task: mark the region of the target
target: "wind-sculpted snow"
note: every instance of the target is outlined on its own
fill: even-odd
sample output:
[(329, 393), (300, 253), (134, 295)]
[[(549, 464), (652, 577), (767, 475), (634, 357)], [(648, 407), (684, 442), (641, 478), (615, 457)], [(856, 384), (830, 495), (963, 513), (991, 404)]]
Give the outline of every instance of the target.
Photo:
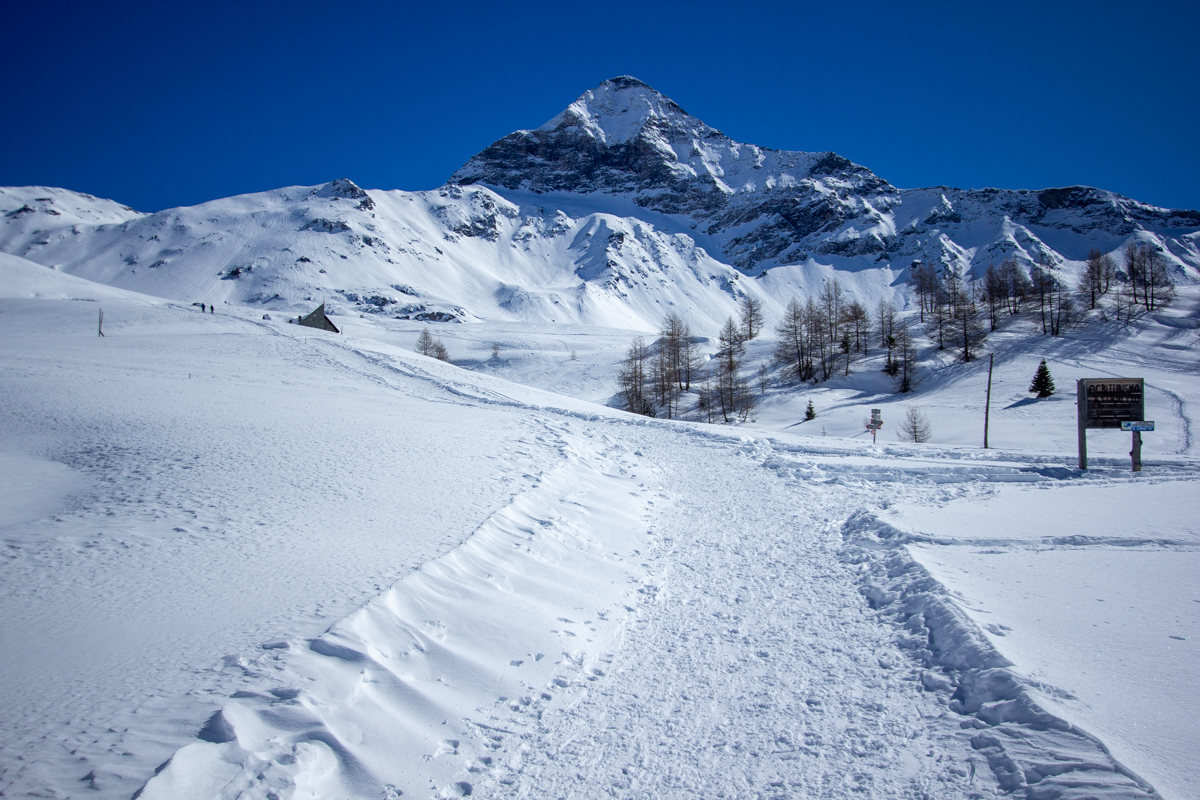
[(566, 437), (552, 425), (546, 434), (559, 441), (564, 461), (534, 487), (488, 519), (463, 546), (422, 567), (315, 639), (272, 644), (246, 667), (266, 680), (250, 682), (205, 725), (198, 738), (205, 741), (185, 747), (142, 792), (143, 799), (191, 797), (202, 776), (225, 773), (223, 792), (228, 796), (303, 788), (320, 796), (377, 796), (379, 785), (411, 794), (429, 787), (469, 795), (472, 783), (507, 771), (496, 755), (506, 740), (519, 741), (545, 710), (572, 705), (606, 674), (636, 605), (646, 596), (638, 546), (645, 547), (647, 510), (657, 497), (619, 464), (628, 463), (619, 448), (598, 445), (594, 436)]
[(844, 561), (859, 567), (862, 592), (872, 607), (897, 627), (897, 640), (926, 668), (920, 678), (926, 690), (948, 696), (948, 708), (965, 718), (961, 727), (974, 732), (970, 745), (984, 756), (1002, 790), (1037, 799), (1157, 797), (1154, 787), (1112, 758), (1106, 747), (1097, 738), (1041, 708), (1030, 692), (1029, 681), (1013, 671), (1013, 664), (995, 651), (979, 629), (951, 599), (948, 592), (902, 547), (906, 535), (867, 512), (858, 512), (843, 525)]

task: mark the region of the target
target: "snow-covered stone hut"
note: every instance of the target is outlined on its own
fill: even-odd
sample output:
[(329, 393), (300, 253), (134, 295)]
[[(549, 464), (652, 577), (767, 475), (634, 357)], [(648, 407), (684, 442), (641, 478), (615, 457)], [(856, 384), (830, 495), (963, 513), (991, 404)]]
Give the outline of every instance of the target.
[(298, 324), (332, 332), (340, 333), (339, 329), (329, 320), (325, 313), (325, 305), (323, 302), (320, 306), (308, 315), (299, 318)]

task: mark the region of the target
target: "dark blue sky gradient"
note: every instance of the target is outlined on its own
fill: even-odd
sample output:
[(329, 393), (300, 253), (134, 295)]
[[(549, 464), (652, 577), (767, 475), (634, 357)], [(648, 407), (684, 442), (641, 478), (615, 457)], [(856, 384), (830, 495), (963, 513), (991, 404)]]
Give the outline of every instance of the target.
[(734, 139), (780, 149), (836, 151), (901, 187), (930, 186), (1033, 188), (1086, 183), (1157, 205), (1200, 209), (1200, 45), (1200, 4), (1075, 2), (827, 3), (395, 3), (327, 2), (8, 3), (0, 35), (6, 69), (0, 84), (0, 185), (50, 184), (111, 198), (147, 212), (252, 191), (349, 177), (366, 188), (428, 189), (439, 185), (474, 153), (513, 130), (541, 125), (587, 89), (616, 74), (634, 74)]

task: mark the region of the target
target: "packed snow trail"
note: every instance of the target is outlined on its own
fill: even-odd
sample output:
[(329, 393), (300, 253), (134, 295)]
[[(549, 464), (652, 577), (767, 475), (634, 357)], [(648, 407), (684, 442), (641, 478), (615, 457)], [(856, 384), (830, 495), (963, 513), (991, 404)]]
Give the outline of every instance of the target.
[(606, 681), (595, 683), (579, 704), (540, 710), (534, 734), (497, 742), (504, 757), (489, 764), (486, 796), (509, 797), (990, 797), (1021, 789), (1030, 797), (1147, 797), (1151, 787), (1112, 760), (1095, 738), (1045, 714), (1014, 712), (998, 725), (986, 713), (1027, 699), (1018, 688), (954, 705), (958, 686), (1008, 666), (901, 546), (861, 534), (863, 514), (901, 498), (929, 503), (960, 496), (971, 484), (932, 484), (920, 465), (903, 479), (876, 486), (839, 475), (840, 459), (806, 458), (765, 441), (719, 442), (653, 427), (637, 435), (638, 446), (673, 502), (654, 519), (648, 598)]
[[(526, 797), (993, 797), (1019, 789), (1028, 797), (1151, 797), (1150, 785), (1114, 761), (1097, 739), (1038, 708), (1019, 677), (891, 534), (878, 535), (870, 511), (901, 499), (925, 505), (969, 494), (978, 479), (1047, 480), (1002, 463), (895, 462), (885, 483), (868, 482), (852, 454), (825, 446), (820, 454), (689, 426), (585, 420), (546, 421), (546, 434), (565, 444), (569, 462), (483, 526), (468, 543), (416, 573), (312, 642), (281, 642), (247, 665), (249, 680), (192, 744), (147, 785), (144, 797), (368, 796), (381, 784), (390, 795)], [(625, 576), (611, 591), (574, 594), (584, 573)], [(557, 556), (536, 563), (519, 554), (526, 538), (537, 552), (554, 540)], [(625, 481), (633, 504), (605, 485)]]
[(533, 736), (508, 743), (499, 766), (491, 770), (491, 794), (498, 797), (619, 797), (642, 798), (732, 797), (965, 797), (975, 790), (991, 796), (994, 783), (984, 761), (976, 757), (936, 696), (918, 691), (913, 665), (867, 608), (852, 570), (839, 560), (841, 520), (863, 501), (862, 491), (806, 485), (764, 469), (750, 446), (700, 442), (662, 430), (646, 431), (640, 445), (674, 502), (655, 519), (650, 584), (629, 641), (612, 665), (610, 679), (595, 685), (581, 702), (567, 709), (546, 709)]

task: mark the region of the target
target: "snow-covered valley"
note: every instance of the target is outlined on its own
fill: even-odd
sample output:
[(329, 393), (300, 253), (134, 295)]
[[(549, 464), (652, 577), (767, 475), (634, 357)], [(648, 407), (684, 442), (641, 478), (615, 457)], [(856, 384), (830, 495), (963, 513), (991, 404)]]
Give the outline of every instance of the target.
[[(1200, 562), (1200, 466), (1191, 415), (1200, 405), (1200, 212), (1157, 208), (1087, 186), (1029, 191), (898, 188), (834, 153), (783, 152), (731, 141), (637, 79), (608, 80), (539, 128), (510, 134), (469, 160), (442, 188), (424, 192), (365, 190), (345, 178), (144, 214), (113, 201), (48, 187), (0, 187), (0, 740), (0, 796), (126, 798), (620, 797), (625, 798), (1190, 798), (1200, 796)], [(1094, 250), (1120, 264), (1143, 247), (1175, 285), (1173, 301), (1134, 311), (1118, 285), (1060, 335), (1044, 335), (1028, 295), (1023, 313), (1006, 316), (969, 364), (934, 343), (916, 287), (923, 268), (969, 283), (1000, 262), (1077, 287)], [(743, 343), (756, 407), (731, 424), (702, 424), (697, 388), (684, 392), (673, 420), (619, 411), (618, 376), (634, 337), (655, 341), (668, 313), (684, 319), (700, 374), (719, 361), (718, 330), (748, 300), (761, 306), (760, 334)], [(888, 304), (916, 336), (913, 391), (899, 393), (878, 334), (820, 381), (789, 378), (773, 350), (790, 299), (821, 297), (833, 284), (872, 315)], [(1130, 433), (1090, 431), (1088, 471), (1077, 468), (1074, 380), (1092, 377), (1145, 377), (1144, 471), (1130, 472)], [(933, 426), (929, 442), (899, 441), (900, 421), (919, 408)], [(1029, 382), (1044, 358), (1059, 391), (1034, 399)], [(320, 304), (341, 333), (293, 324)], [(417, 355), (422, 333), (435, 335), (447, 361)], [(877, 440), (863, 426), (873, 408), (883, 416)], [(989, 449), (982, 448), (985, 397), (990, 396)]]
[[(260, 318), (260, 311), (229, 305), (217, 313), (117, 290), (5, 256), (3, 263), (3, 591), (5, 796), (185, 797), (584, 796), (994, 797), (1015, 789), (1029, 797), (1194, 795), (1197, 676), (1196, 465), (1186, 427), (1196, 382), (1187, 376), (1196, 333), (1174, 363), (1142, 361), (1149, 384), (1173, 391), (1179, 404), (1149, 399), (1161, 422), (1142, 474), (1130, 474), (1117, 434), (1094, 435), (1092, 470), (1073, 469), (1073, 405), (1054, 402), (994, 407), (993, 451), (979, 450), (965, 420), (981, 403), (971, 378), (924, 387), (926, 407), (959, 408), (965, 419), (927, 446), (848, 439), (864, 409), (843, 386), (817, 389), (827, 436), (763, 419), (739, 428), (645, 419), (595, 405), (624, 348), (617, 331), (480, 324), (443, 327), (453, 356), (478, 358), (470, 370), (412, 354), (419, 322), (361, 319), (340, 336)], [(1091, 374), (1122, 349), (1077, 355), (1080, 374)], [(996, 382), (1027, 380), (1027, 357), (1014, 355)], [(105, 338), (95, 335), (98, 309), (105, 310)], [(1141, 338), (1168, 330), (1150, 321)]]

